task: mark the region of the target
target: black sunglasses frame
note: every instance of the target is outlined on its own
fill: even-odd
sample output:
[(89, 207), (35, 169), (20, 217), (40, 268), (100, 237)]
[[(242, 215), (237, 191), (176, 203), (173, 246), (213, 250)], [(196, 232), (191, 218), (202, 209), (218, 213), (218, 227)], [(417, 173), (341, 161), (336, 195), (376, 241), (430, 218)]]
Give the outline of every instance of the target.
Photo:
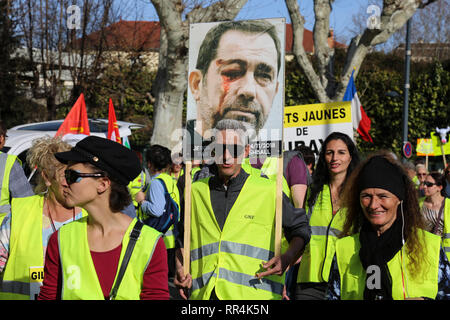
[(80, 182), (82, 178), (89, 177), (99, 178), (100, 177), (106, 177), (105, 173), (100, 172), (92, 173), (82, 173), (75, 170), (70, 169), (66, 169), (64, 172), (64, 176), (66, 180), (66, 181), (69, 185)]
[(242, 145), (238, 144), (218, 144), (216, 143), (212, 151), (212, 156), (217, 157), (223, 157), (225, 153), (225, 150), (229, 150), (228, 151), (233, 158), (237, 158), (242, 155), (245, 149), (246, 148)]

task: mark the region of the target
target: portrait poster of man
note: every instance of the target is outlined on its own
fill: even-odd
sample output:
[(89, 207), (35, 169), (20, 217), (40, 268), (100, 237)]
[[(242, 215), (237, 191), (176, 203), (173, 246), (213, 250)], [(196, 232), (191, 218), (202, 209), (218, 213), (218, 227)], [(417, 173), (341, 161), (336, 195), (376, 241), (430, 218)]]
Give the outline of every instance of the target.
[(221, 119), (233, 119), (243, 122), (250, 133), (251, 144), (250, 159), (259, 155), (278, 156), (282, 149), (282, 141), (284, 106), (285, 18), (272, 19), (217, 22), (213, 23), (199, 23), (190, 25), (187, 111), (187, 131), (188, 135), (185, 139), (185, 149), (191, 150), (191, 159), (201, 159), (203, 150), (209, 145), (214, 134), (214, 128)]

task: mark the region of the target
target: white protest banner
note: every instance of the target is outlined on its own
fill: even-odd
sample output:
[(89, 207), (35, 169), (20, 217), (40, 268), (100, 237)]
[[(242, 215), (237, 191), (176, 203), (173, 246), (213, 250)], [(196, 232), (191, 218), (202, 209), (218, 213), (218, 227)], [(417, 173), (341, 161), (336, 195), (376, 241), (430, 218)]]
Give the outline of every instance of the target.
[(330, 103), (323, 103), (285, 107), (284, 112), (284, 150), (292, 150), (301, 145), (305, 145), (311, 148), (314, 153), (318, 155), (323, 142), (330, 133), (335, 132), (346, 133), (353, 141), (353, 131), (351, 115), (351, 102), (332, 102)]

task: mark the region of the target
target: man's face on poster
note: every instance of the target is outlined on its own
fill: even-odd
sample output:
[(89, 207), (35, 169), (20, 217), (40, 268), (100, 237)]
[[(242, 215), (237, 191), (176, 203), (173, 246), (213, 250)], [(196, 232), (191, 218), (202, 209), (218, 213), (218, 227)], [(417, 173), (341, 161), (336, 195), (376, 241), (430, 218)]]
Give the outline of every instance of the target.
[(202, 134), (216, 125), (221, 119), (233, 119), (248, 123), (257, 131), (263, 127), (268, 117), (273, 101), (278, 89), (277, 50), (273, 40), (268, 33), (252, 33), (235, 30), (229, 30), (221, 36), (217, 50), (217, 55), (211, 62), (205, 75), (199, 70), (193, 71), (189, 77), (189, 84), (197, 104), (197, 127)]

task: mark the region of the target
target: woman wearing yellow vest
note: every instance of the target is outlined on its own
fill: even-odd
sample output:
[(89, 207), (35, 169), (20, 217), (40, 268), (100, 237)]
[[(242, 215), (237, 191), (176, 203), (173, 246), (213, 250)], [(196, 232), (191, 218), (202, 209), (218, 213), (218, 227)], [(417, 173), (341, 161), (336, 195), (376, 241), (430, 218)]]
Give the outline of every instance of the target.
[(346, 181), (359, 162), (359, 155), (356, 147), (352, 140), (345, 134), (333, 131), (325, 140), (321, 149), (313, 176), (313, 181), (309, 188), (305, 207), (311, 228), (311, 240), (302, 256), (297, 277), (296, 300), (324, 300), (325, 296), (330, 269), (335, 250), (335, 243), (339, 234), (342, 230), (345, 211), (341, 203), (341, 195)]
[(58, 138), (42, 138), (34, 141), (27, 155), (27, 162), (31, 168), (36, 167), (37, 184), (35, 188), (36, 195), (23, 198), (13, 198), (11, 212), (5, 218), (0, 228), (0, 272), (2, 272), (2, 279), (0, 299), (35, 299), (38, 294), (43, 278), (44, 258), (49, 237), (64, 224), (82, 217), (81, 208), (75, 208), (68, 204), (63, 195), (64, 171), (67, 167), (56, 160), (54, 153), (71, 150), (70, 145)]
[[(135, 196), (139, 204), (138, 214), (138, 218), (144, 221), (146, 217), (151, 216), (156, 217), (160, 217), (164, 212), (166, 205), (164, 185), (172, 198), (180, 209), (180, 197), (176, 179), (168, 174), (169, 168), (172, 162), (171, 157), (171, 153), (169, 149), (160, 145), (153, 145), (148, 148), (146, 153), (147, 165), (150, 175), (150, 182), (145, 193), (141, 191)], [(175, 274), (175, 239), (176, 231), (174, 231), (174, 225), (172, 225), (163, 236), (164, 242), (167, 250), (169, 274), (169, 279), (171, 283)]]
[[(330, 277), (330, 298), (338, 298), (345, 300), (393, 300), (416, 299), (436, 299), (438, 292), (440, 258), (442, 271), (449, 273), (446, 257), (440, 249), (440, 237), (423, 230), (423, 218), (419, 213), (417, 194), (415, 187), (400, 163), (392, 158), (389, 153), (380, 152), (368, 158), (359, 168), (354, 171), (346, 186), (344, 201), (348, 211), (343, 232), (343, 237), (336, 242), (336, 257), (337, 273)], [(449, 294), (448, 288), (440, 287), (440, 294)]]
[(125, 300), (152, 299), (168, 299), (166, 250), (159, 232), (131, 218), (122, 212), (131, 199), (127, 186), (141, 171), (139, 160), (134, 152), (116, 142), (95, 136), (89, 136), (76, 144), (70, 151), (54, 154), (59, 161), (69, 165), (65, 171), (64, 195), (69, 206), (79, 205), (89, 213), (86, 217), (64, 226), (50, 238), (47, 250), (44, 281), (38, 299), (91, 300), (116, 299)]

